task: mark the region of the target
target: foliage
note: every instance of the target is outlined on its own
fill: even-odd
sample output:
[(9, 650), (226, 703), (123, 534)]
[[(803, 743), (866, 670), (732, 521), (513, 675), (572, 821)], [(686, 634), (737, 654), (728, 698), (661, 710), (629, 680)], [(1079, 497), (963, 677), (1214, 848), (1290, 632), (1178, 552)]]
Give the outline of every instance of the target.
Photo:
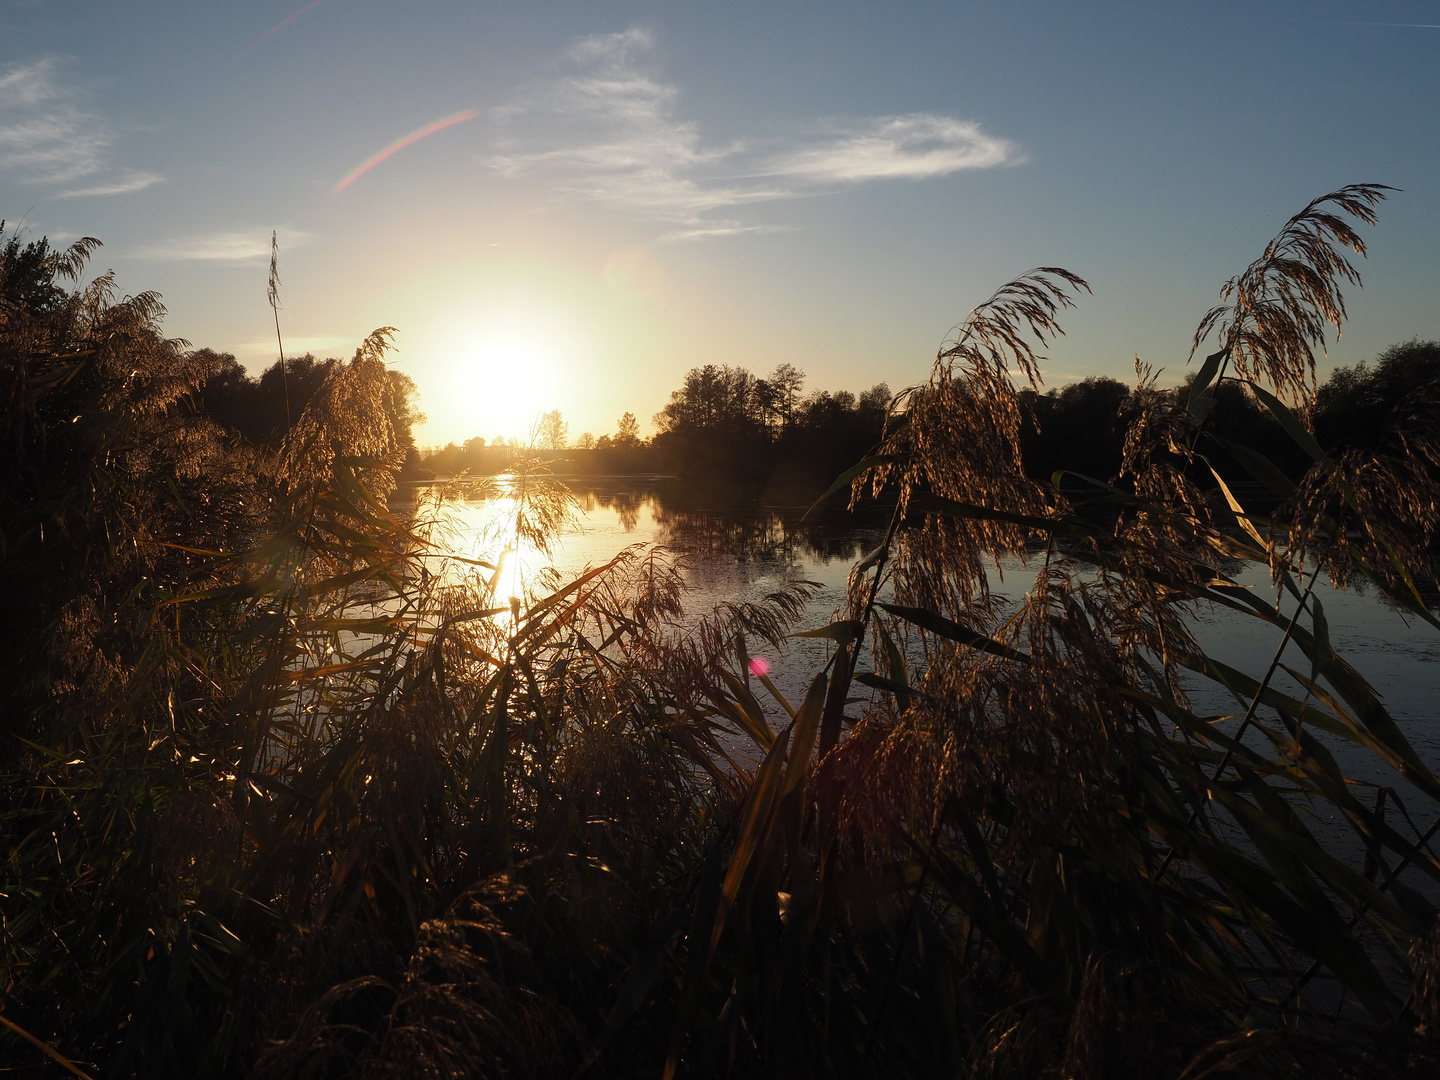
[[(1440, 876), (1419, 807), (1435, 815), (1440, 786), (1368, 685), (1332, 648), (1316, 575), (1365, 576), (1398, 607), (1433, 625), (1420, 590), (1434, 585), (1435, 405), (1428, 393), (1332, 445), (1316, 441), (1303, 360), (1351, 273), (1329, 245), (1359, 243), (1337, 213), (1366, 220), (1382, 191), (1362, 185), (1311, 204), (1233, 287), (1234, 311), (1205, 319), (1223, 338), (1186, 389), (1166, 392), (1141, 370), (1112, 476), (1049, 484), (1028, 473), (1022, 450), (1041, 349), (1084, 281), (1051, 267), (1010, 282), (955, 329), (926, 383), (885, 402), (877, 450), (836, 482), (894, 509), (884, 543), (854, 567), (844, 610), (807, 634), (829, 641), (830, 659), (799, 702), (785, 700), (749, 649), (779, 646), (811, 594), (808, 584), (687, 617), (681, 565), (661, 549), (634, 547), (568, 581), (450, 555), (437, 529), (450, 488), (405, 518), (384, 501), (403, 458), (380, 331), (327, 375), (276, 450), (236, 443), (186, 402), (216, 361), (159, 336), (154, 298), (115, 300), (106, 284), (70, 289), (92, 245), (3, 249), (5, 437), (21, 466), (3, 480), (4, 569), (19, 607), (7, 656), (6, 851), (0, 895), (8, 1058), (63, 1074), (18, 1028), (84, 1070), (119, 1076), (1007, 1076), (1434, 1075), (1440, 930), (1425, 892)], [(541, 459), (518, 452), (496, 488), (512, 508), (501, 543), (544, 550), (574, 506)], [(1192, 629), (1199, 603), (1220, 605), (1273, 629), (1278, 646), (1267, 670), (1243, 673), (1206, 656)], [(1225, 409), (1263, 410), (1302, 456), (1300, 470), (1232, 439)], [(1404, 780), (1371, 793), (1339, 772), (1337, 740), (1372, 754)], [(1247, 510), (1216, 464), (1222, 457), (1275, 489), (1268, 513)], [(1000, 561), (1037, 571), (1023, 605), (1007, 610), (989, 587)], [(1273, 603), (1236, 585), (1236, 560), (1267, 562), (1278, 586)], [(1234, 694), (1233, 716), (1197, 715), (1186, 694), (1203, 680)], [(1398, 369), (1387, 361), (1336, 385), (1368, 394)], [(1354, 861), (1312, 823), (1328, 813), (1354, 834)]]
[[(0, 574), (11, 608), (3, 630), (3, 698), (7, 735), (54, 740), (70, 737), (61, 699), (78, 694), (103, 715), (152, 644), (147, 629), (129, 620), (137, 604), (152, 602), (166, 585), (182, 588), (205, 573), (196, 554), (163, 542), (183, 536), (188, 546), (203, 549), (228, 544), (251, 519), (255, 490), (247, 455), (226, 449), (213, 425), (187, 414), (181, 404), (213, 370), (209, 356), (184, 352), (185, 342), (163, 338), (158, 329), (164, 309), (152, 292), (116, 300), (112, 275), (102, 274), (71, 292), (57, 283), (78, 280), (95, 240), (83, 239), (64, 251), (51, 250), (44, 240), (23, 245), (12, 234), (0, 250), (0, 366), (5, 408), (0, 427), (8, 464), (0, 480)], [(20, 746), (11, 738), (0, 756), (10, 761)]]
[(1426, 401), (1440, 379), (1440, 343), (1414, 340), (1393, 347), (1377, 358), (1373, 367), (1363, 362), (1353, 367), (1336, 369), (1316, 393), (1316, 436), (1323, 446), (1344, 449), (1383, 437), (1387, 431), (1396, 427), (1400, 419), (1395, 412)]
[(537, 445), (545, 449), (564, 450), (568, 444), (568, 434), (569, 426), (564, 420), (559, 410), (553, 410), (544, 414), (540, 421), (538, 429), (538, 437), (535, 441)]
[(617, 422), (617, 432), (613, 441), (616, 446), (622, 448), (637, 448), (641, 443), (638, 421), (633, 413), (626, 411)]
[[(278, 360), (253, 379), (231, 354), (219, 354), (204, 348), (193, 354), (211, 364), (211, 372), (199, 391), (197, 404), (219, 425), (260, 449), (277, 449), (305, 409), (330, 376), (345, 361), (335, 358), (319, 360), (310, 354)], [(401, 371), (385, 367), (386, 386), (383, 391), (388, 420), (406, 457), (414, 453), (413, 427), (425, 421), (415, 404), (417, 391), (412, 379)]]
[(688, 371), (684, 383), (654, 420), (658, 433), (652, 445), (664, 466), (693, 482), (733, 489), (780, 489), (782, 493), (812, 496), (825, 481), (871, 447), (880, 436), (891, 397), (888, 387), (881, 383), (861, 394), (816, 392), (801, 400), (799, 394), (805, 376), (791, 365), (782, 365), (767, 379), (760, 379), (741, 367), (708, 365)]

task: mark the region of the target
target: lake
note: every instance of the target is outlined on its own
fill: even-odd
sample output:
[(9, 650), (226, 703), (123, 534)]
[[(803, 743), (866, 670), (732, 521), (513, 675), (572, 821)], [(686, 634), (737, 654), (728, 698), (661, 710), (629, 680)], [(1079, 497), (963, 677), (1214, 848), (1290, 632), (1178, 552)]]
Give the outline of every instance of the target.
[[(805, 579), (819, 584), (799, 630), (825, 624), (842, 603), (849, 569), (883, 539), (885, 518), (833, 512), (803, 520), (807, 506), (731, 506), (709, 503), (674, 478), (617, 477), (572, 481), (580, 512), (573, 528), (560, 537), (554, 551), (554, 566), (567, 577), (608, 560), (628, 544), (660, 542), (685, 557), (684, 576), (691, 589), (686, 610), (693, 617), (724, 601), (756, 600), (790, 581)], [(1435, 719), (1435, 704), (1440, 701), (1440, 634), (1412, 617), (1408, 622), (1372, 591), (1336, 591), (1321, 583), (1316, 590), (1323, 600), (1334, 648), (1371, 682), (1411, 743), (1433, 769), (1440, 765), (1440, 726)], [(1213, 657), (1260, 678), (1270, 661), (1280, 634), (1257, 620), (1222, 609), (1196, 610), (1200, 640)], [(448, 542), (464, 555), (491, 559), (503, 545), (493, 527), (514, 505), (501, 492), (497, 498), (464, 500), (447, 506)], [(826, 642), (794, 638), (784, 654), (771, 658), (771, 677), (794, 704), (826, 659)], [(1356, 778), (1394, 785), (1396, 776), (1367, 753), (1344, 743), (1331, 743), (1344, 768)], [(1018, 602), (1039, 567), (1011, 560), (991, 582), (996, 592)], [(1215, 685), (1194, 679), (1193, 705), (1203, 714), (1243, 713), (1244, 709)], [(1245, 567), (1236, 580), (1272, 601), (1275, 594), (1265, 567)], [(509, 567), (511, 590), (542, 568), (544, 558), (530, 551)], [(1284, 659), (1302, 671), (1310, 666), (1297, 647), (1291, 646)], [(1281, 673), (1275, 685), (1295, 693), (1295, 684)]]

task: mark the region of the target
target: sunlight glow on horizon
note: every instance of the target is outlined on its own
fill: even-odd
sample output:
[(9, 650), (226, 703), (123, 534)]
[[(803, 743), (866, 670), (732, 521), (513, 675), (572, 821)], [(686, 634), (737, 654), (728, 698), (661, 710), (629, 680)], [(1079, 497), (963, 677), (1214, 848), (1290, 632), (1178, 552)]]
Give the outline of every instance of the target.
[(437, 264), (432, 274), (413, 279), (388, 304), (399, 324), (414, 327), (406, 342), (406, 369), (421, 387), (419, 406), (428, 421), (415, 432), (420, 443), (440, 446), (478, 436), (490, 441), (499, 436), (527, 441), (543, 413), (559, 409), (576, 437), (599, 422), (590, 415), (600, 371), (607, 368), (598, 350), (604, 335), (603, 319), (553, 277), (549, 263), (536, 275), (512, 264), (490, 267), (497, 273), (477, 275), (460, 265)]
[(477, 338), (456, 350), (458, 354), (450, 365), (447, 382), (452, 407), (473, 415), (474, 434), (491, 439), (497, 434), (526, 436), (544, 412), (557, 407), (554, 401), (556, 386), (555, 362), (557, 358), (555, 343), (525, 331), (501, 330)]

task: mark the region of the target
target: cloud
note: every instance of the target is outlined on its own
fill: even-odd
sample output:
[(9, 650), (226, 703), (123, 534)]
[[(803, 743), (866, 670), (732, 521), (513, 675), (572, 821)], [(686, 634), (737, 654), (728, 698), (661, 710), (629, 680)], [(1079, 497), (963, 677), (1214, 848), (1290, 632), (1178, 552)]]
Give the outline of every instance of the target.
[(976, 123), (932, 114), (914, 114), (875, 119), (860, 128), (846, 131), (826, 143), (817, 143), (774, 158), (770, 168), (776, 175), (796, 177), (823, 183), (841, 183), (885, 179), (924, 179), (965, 170), (990, 168), (1018, 163), (1022, 158), (1017, 147), (1011, 142), (985, 134)]
[[(231, 264), (242, 264), (268, 260), (271, 250), (270, 229), (262, 229), (225, 231), (169, 240), (140, 249), (136, 254), (137, 258), (160, 261), (194, 261)], [(312, 235), (301, 231), (287, 231), (281, 250), (303, 246), (313, 239)]]
[[(329, 335), (317, 336), (285, 335), (283, 339), (286, 355), (290, 357), (310, 354), (322, 357), (338, 356), (347, 357), (353, 352), (359, 342), (357, 338)], [(239, 343), (232, 348), (238, 356), (265, 356), (274, 359), (277, 349), (275, 336), (266, 336)]]
[(621, 32), (593, 35), (577, 40), (565, 53), (568, 59), (579, 62), (598, 60), (609, 62), (625, 57), (636, 49), (647, 50), (654, 46), (654, 34), (646, 27), (633, 27)]
[(769, 229), (716, 215), (748, 204), (800, 197), (872, 181), (926, 178), (1017, 163), (1023, 158), (1014, 143), (988, 135), (974, 122), (925, 112), (830, 125), (828, 130), (780, 145), (739, 140), (720, 146), (706, 145), (696, 124), (677, 115), (679, 88), (656, 77), (642, 62), (655, 43), (648, 29), (634, 29), (580, 39), (564, 53), (561, 75), (524, 91), (491, 115), (507, 134), (488, 163), (504, 177), (543, 176), (562, 196), (604, 203), (671, 224), (667, 239), (700, 239)]
[[(59, 77), (57, 57), (49, 57), (0, 67), (0, 171), (27, 183), (62, 184), (105, 174), (106, 154), (113, 142), (112, 132), (102, 120), (84, 110), (74, 88)], [(163, 179), (150, 172), (133, 172), (125, 176), (62, 193), (57, 197), (103, 196), (134, 192)]]
[(33, 181), (63, 182), (99, 172), (101, 156), (110, 141), (97, 122), (77, 108), (72, 91), (60, 85), (55, 76), (57, 61), (52, 57), (0, 68), (0, 169)]
[(662, 235), (659, 239), (668, 240), (697, 240), (751, 233), (770, 233), (790, 231), (787, 226), (765, 225), (744, 225), (734, 221), (714, 222), (702, 221), (692, 226), (675, 229)]
[(530, 133), (508, 141), (489, 163), (503, 175), (513, 177), (538, 173), (548, 174), (562, 193), (642, 212), (679, 224), (698, 224), (703, 213), (774, 195), (713, 181), (706, 174), (740, 149), (736, 147), (707, 150), (702, 145), (697, 125), (673, 116), (678, 90), (651, 77), (637, 66), (634, 55), (652, 47), (648, 31), (634, 30), (582, 39), (567, 52), (566, 59), (585, 70), (560, 78), (496, 111), (495, 118), (503, 125), (516, 127), (522, 118)]
[(141, 190), (163, 181), (163, 177), (157, 173), (139, 172), (113, 182), (76, 190), (66, 191), (53, 197), (58, 198), (98, 197), (125, 194)]

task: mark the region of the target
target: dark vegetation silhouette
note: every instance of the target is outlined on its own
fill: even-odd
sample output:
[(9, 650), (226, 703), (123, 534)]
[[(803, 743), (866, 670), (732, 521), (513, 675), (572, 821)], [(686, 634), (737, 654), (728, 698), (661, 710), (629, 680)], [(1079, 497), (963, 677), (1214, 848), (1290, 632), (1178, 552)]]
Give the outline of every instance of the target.
[[(293, 423), (343, 361), (333, 358), (318, 361), (311, 353), (278, 361), (262, 371), (258, 377), (252, 377), (233, 355), (202, 348), (193, 354), (196, 365), (208, 365), (209, 372), (192, 401), (215, 423), (257, 449), (273, 451), (280, 447)], [(413, 439), (413, 427), (424, 418), (415, 408), (416, 388), (408, 375), (393, 369), (386, 369), (385, 408), (404, 452), (407, 470), (415, 469), (420, 458)]]
[[(781, 413), (774, 400), (775, 375), (763, 380), (742, 368), (711, 365), (691, 370), (654, 422), (658, 432), (649, 442), (639, 439), (632, 413), (620, 419), (621, 435), (603, 435), (586, 446), (569, 446), (543, 434), (524, 452), (538, 454), (560, 475), (592, 476), (675, 474), (707, 499), (782, 501), (809, 505), (833, 477), (877, 447), (893, 405), (889, 387), (882, 383), (861, 394), (817, 392), (795, 400)], [(1028, 387), (1019, 391), (1021, 462), (1026, 475), (1078, 492), (1121, 471), (1128, 427), (1145, 407), (1146, 393), (1110, 377), (1091, 377), (1044, 394)], [(1318, 441), (1328, 449), (1351, 437), (1357, 425), (1377, 427), (1410, 387), (1432, 380), (1436, 362), (1432, 346), (1414, 342), (1396, 347), (1377, 361), (1388, 373), (1379, 384), (1369, 367), (1337, 368), (1317, 391), (1313, 420)], [(1289, 471), (1302, 468), (1306, 456), (1273, 415), (1238, 382), (1225, 382), (1209, 391), (1220, 405), (1208, 427), (1213, 434), (1254, 449)], [(523, 449), (519, 444), (488, 445), (482, 437), (422, 454), (406, 473), (417, 478), (494, 475), (510, 468)], [(1269, 494), (1238, 461), (1223, 453), (1213, 464), (1227, 481), (1268, 506)], [(798, 391), (804, 374), (788, 364), (781, 369)], [(1208, 474), (1202, 465), (1187, 468), (1194, 481), (1205, 485)], [(1175, 393), (1187, 396), (1196, 377), (1193, 373)], [(545, 415), (551, 425), (565, 423), (557, 411)], [(1365, 408), (1376, 413), (1367, 421), (1360, 419)]]
[[(1085, 282), (1054, 267), (1019, 276), (970, 313), (941, 348), (929, 379), (887, 402), (873, 452), (831, 485), (889, 510), (883, 542), (852, 569), (846, 603), (819, 635), (831, 650), (801, 701), (787, 701), (752, 655), (779, 649), (807, 604), (808, 585), (686, 616), (682, 569), (664, 549), (636, 546), (569, 581), (451, 557), (426, 526), (440, 502), (403, 519), (386, 506), (408, 452), (384, 328), (312, 386), (288, 378), (294, 420), (284, 436), (206, 407), (211, 379), (254, 393), (219, 357), (162, 336), (156, 296), (117, 297), (108, 274), (80, 285), (93, 240), (59, 251), (11, 236), (0, 250), (0, 369), (5, 395), (0, 557), (10, 609), (0, 673), (5, 860), (0, 884), (4, 1059), (36, 1075), (322, 1077), (501, 1076), (1432, 1077), (1440, 1065), (1440, 933), (1435, 908), (1440, 784), (1365, 681), (1333, 649), (1316, 579), (1363, 579), (1427, 632), (1438, 627), (1419, 591), (1435, 583), (1440, 414), (1434, 345), (1412, 343), (1330, 381), (1317, 407), (1313, 355), (1344, 317), (1340, 291), (1385, 188), (1360, 184), (1314, 200), (1231, 282), (1195, 337), (1213, 348), (1182, 391), (1160, 389), (1146, 369), (1122, 406), (1104, 382), (1040, 396), (1038, 353)], [(542, 462), (512, 449), (504, 543), (548, 549), (575, 503)], [(1060, 486), (1026, 467), (1031, 421), (1053, 432), (1102, 405), (1122, 419)], [(1274, 658), (1244, 672), (1208, 656), (1193, 633), (1196, 603), (1221, 606), (1272, 631)], [(988, 585), (998, 560), (1024, 558), (1037, 576), (1019, 607), (1001, 605)], [(1389, 769), (1389, 787), (1344, 777), (1332, 749), (1343, 742)], [(1235, 703), (1228, 719), (1192, 711), (1191, 679), (1227, 689)], [(1237, 440), (1258, 414), (1289, 440), (1281, 460)], [(1271, 567), (1274, 597), (1240, 587), (1231, 575), (1246, 560)], [(1224, 477), (1238, 467), (1271, 496), (1256, 512)], [(672, 442), (717, 421), (675, 410)], [(1311, 827), (1332, 815), (1353, 846), (1336, 849)], [(750, 378), (701, 369), (733, 400)], [(797, 405), (767, 439), (804, 423)], [(1306, 696), (1276, 686), (1282, 668)]]
[[(712, 496), (809, 502), (837, 474), (880, 438), (891, 399), (889, 388), (882, 383), (859, 395), (818, 391), (801, 398), (805, 375), (791, 365), (781, 365), (767, 378), (758, 378), (742, 367), (708, 365), (688, 371), (683, 384), (653, 421), (658, 433), (650, 440), (642, 440), (635, 414), (627, 412), (618, 420), (616, 434), (604, 434), (587, 445), (569, 446), (553, 432), (564, 422), (558, 411), (544, 415), (531, 446), (559, 473), (585, 475), (675, 474)], [(508, 469), (517, 447), (490, 445), (478, 436), (460, 444), (452, 443), (423, 457), (419, 467), (427, 476), (488, 475)]]
[(786, 364), (764, 380), (739, 367), (708, 365), (692, 370), (653, 421), (658, 432), (651, 443), (657, 458), (683, 477), (739, 491), (768, 488), (775, 497), (815, 496), (826, 484), (880, 438), (891, 401), (890, 389), (882, 383), (860, 395), (819, 391), (800, 399), (804, 375)]

